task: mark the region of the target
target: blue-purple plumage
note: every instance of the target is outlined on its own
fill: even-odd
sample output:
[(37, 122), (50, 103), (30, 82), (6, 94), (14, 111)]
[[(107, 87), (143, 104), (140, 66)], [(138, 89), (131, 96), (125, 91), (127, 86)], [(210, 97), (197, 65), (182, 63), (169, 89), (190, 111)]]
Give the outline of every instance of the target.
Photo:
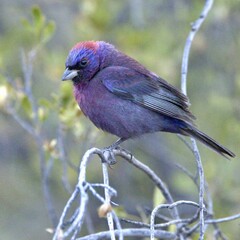
[[(174, 124), (170, 124), (171, 118), (157, 113), (150, 110), (137, 105), (131, 101), (125, 101), (121, 98), (113, 98), (113, 94), (103, 85), (101, 77), (96, 76), (95, 80), (90, 82), (86, 85), (76, 84), (74, 88), (74, 94), (77, 101), (81, 109), (86, 116), (99, 128), (105, 131), (109, 132), (122, 138), (127, 138), (136, 137), (149, 132), (164, 131), (173, 132), (177, 132), (178, 130)], [(168, 120), (169, 124), (167, 124)]]
[(195, 118), (189, 110), (189, 103), (188, 98), (177, 89), (147, 69), (135, 60), (117, 50), (113, 45), (100, 41), (98, 42), (91, 41), (87, 42), (78, 43), (70, 52), (66, 61), (66, 69), (63, 76), (63, 80), (72, 79), (74, 86), (74, 93), (76, 100), (83, 112), (98, 128), (118, 136), (123, 139), (133, 138), (144, 134), (158, 131), (162, 131), (176, 133), (193, 136), (224, 156), (235, 156), (231, 151), (219, 144), (214, 140), (198, 130), (194, 125), (193, 121)]

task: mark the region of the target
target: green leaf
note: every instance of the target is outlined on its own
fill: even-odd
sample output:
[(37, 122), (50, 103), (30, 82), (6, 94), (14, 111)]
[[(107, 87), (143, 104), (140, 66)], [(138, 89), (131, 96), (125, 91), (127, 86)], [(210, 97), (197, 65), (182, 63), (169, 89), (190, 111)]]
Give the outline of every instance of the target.
[(52, 102), (51, 102), (48, 100), (44, 98), (40, 98), (42, 99), (39, 99), (38, 104), (39, 102), (39, 105), (48, 109), (50, 109), (52, 106)]
[(175, 233), (177, 229), (176, 225), (170, 225), (168, 228), (169, 232)]
[(21, 22), (24, 27), (28, 30), (30, 30), (32, 26), (31, 25), (29, 21), (25, 18), (21, 19)]
[(114, 207), (114, 210), (118, 217), (125, 218), (129, 218), (130, 215), (127, 213), (123, 206), (116, 206), (118, 207)]
[(60, 87), (60, 96), (61, 106), (63, 107), (67, 107), (67, 105), (71, 103), (72, 101), (73, 103), (72, 90), (72, 86), (69, 84), (62, 84)]
[(24, 30), (28, 31), (28, 34), (30, 38), (32, 43), (35, 45), (40, 45), (44, 44), (48, 41), (49, 41), (53, 34), (55, 30), (55, 25), (54, 21), (47, 21), (47, 20), (39, 6), (38, 7), (37, 5), (32, 7), (31, 15), (31, 19), (27, 19), (25, 18), (21, 20)]
[(46, 109), (42, 107), (38, 108), (38, 117), (41, 122), (43, 122), (48, 118), (48, 114), (50, 112)]
[(59, 115), (60, 120), (68, 126), (71, 127), (73, 123), (74, 125), (75, 119), (76, 117), (79, 111), (79, 110), (76, 106), (72, 105), (68, 105), (68, 107), (64, 107), (60, 108)]
[(32, 7), (32, 13), (34, 24), (36, 28), (37, 32), (38, 30), (39, 32), (44, 25), (46, 20), (44, 15), (43, 15), (41, 10), (39, 6), (36, 5)]
[(46, 43), (52, 36), (55, 30), (55, 23), (53, 21), (49, 21), (44, 28), (42, 34), (42, 42)]
[(23, 96), (22, 100), (21, 101), (21, 106), (24, 111), (27, 115), (31, 115), (32, 109), (32, 108), (31, 104), (27, 96)]
[(155, 187), (153, 195), (153, 206), (155, 207), (161, 204), (164, 204), (165, 200), (165, 199), (161, 191), (156, 187)]

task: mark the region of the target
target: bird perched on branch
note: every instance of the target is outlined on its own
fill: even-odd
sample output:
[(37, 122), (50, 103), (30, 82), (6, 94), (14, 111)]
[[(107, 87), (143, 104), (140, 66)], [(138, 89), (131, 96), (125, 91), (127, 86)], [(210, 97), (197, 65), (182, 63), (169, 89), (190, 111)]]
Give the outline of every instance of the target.
[(138, 137), (146, 133), (150, 133), (159, 131), (168, 132), (189, 136), (195, 138), (225, 157), (234, 157), (235, 154), (204, 133), (197, 129), (193, 122), (195, 118), (189, 110), (189, 102), (187, 97), (176, 88), (152, 72), (147, 69), (137, 61), (121, 52), (112, 45), (103, 41), (88, 41), (77, 43), (70, 51), (66, 61), (66, 68), (61, 80), (72, 80), (74, 87), (74, 92), (75, 98), (83, 113), (99, 128), (121, 138), (110, 147), (115, 147), (126, 139)]

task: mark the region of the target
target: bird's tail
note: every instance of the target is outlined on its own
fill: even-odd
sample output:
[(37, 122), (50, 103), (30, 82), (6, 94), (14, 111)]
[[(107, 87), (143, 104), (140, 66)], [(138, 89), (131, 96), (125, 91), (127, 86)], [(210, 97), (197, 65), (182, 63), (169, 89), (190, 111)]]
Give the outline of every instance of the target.
[(210, 137), (204, 133), (199, 130), (195, 127), (189, 124), (186, 124), (188, 125), (182, 128), (181, 129), (184, 135), (189, 135), (196, 139), (200, 141), (215, 151), (220, 154), (227, 158), (230, 157), (235, 157), (235, 154), (225, 147), (220, 144)]

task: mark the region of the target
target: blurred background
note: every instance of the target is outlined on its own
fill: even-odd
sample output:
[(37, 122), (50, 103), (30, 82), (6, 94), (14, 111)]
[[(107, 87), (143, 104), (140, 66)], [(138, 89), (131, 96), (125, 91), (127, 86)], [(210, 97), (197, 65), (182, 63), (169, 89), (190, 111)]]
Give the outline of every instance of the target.
[[(71, 82), (61, 82), (65, 60), (69, 50), (76, 42), (86, 40), (103, 40), (113, 44), (174, 85), (180, 88), (181, 61), (185, 41), (190, 29), (190, 25), (199, 15), (203, 5), (203, 1), (124, 0), (120, 1), (100, 0), (63, 1), (57, 0), (46, 1), (42, 0), (0, 0), (0, 178), (0, 234), (2, 239), (50, 239), (51, 235), (44, 230), (52, 227), (47, 211), (43, 195), (38, 146), (34, 138), (17, 123), (7, 109), (11, 106), (22, 119), (31, 124), (33, 120), (33, 112), (28, 98), (16, 90), (22, 88), (24, 79), (23, 53), (28, 54), (33, 49), (37, 49), (33, 62), (32, 89), (38, 108), (39, 127), (44, 140), (45, 158), (51, 170), (48, 181), (53, 204), (58, 218), (77, 179), (76, 167), (86, 150), (94, 146), (101, 148), (109, 145), (117, 139), (97, 129), (81, 114), (74, 101)], [(225, 1), (219, 0), (214, 5), (209, 15), (194, 40), (189, 61), (188, 84), (188, 94), (191, 104), (191, 110), (197, 118), (197, 124), (200, 129), (233, 151), (238, 156), (230, 162), (199, 143), (199, 147), (203, 162), (206, 177), (213, 200), (215, 217), (220, 218), (240, 212), (240, 179), (239, 175), (240, 163), (240, 60), (239, 56), (240, 48), (240, 2), (236, 0)], [(133, 153), (137, 158), (154, 169), (168, 186), (175, 199), (197, 200), (198, 194), (195, 185), (174, 164), (181, 164), (194, 173), (196, 168), (193, 155), (176, 135), (157, 133), (128, 141), (122, 145)], [(115, 200), (124, 210), (124, 214), (135, 216), (154, 206), (154, 187), (146, 176), (120, 159), (110, 170), (110, 183), (118, 192), (118, 196)], [(106, 228), (104, 219), (99, 219), (96, 212), (100, 203), (92, 200), (90, 210), (91, 216), (88, 220), (95, 232)], [(238, 239), (240, 234), (239, 220), (222, 224), (221, 228), (229, 239)], [(90, 182), (102, 182), (100, 160), (94, 159), (88, 169), (88, 177)], [(58, 139), (60, 130), (66, 157), (69, 163), (65, 168), (61, 162)], [(212, 239), (211, 230), (205, 239)], [(16, 89), (8, 83), (13, 81)], [(61, 177), (65, 176), (65, 186)]]

